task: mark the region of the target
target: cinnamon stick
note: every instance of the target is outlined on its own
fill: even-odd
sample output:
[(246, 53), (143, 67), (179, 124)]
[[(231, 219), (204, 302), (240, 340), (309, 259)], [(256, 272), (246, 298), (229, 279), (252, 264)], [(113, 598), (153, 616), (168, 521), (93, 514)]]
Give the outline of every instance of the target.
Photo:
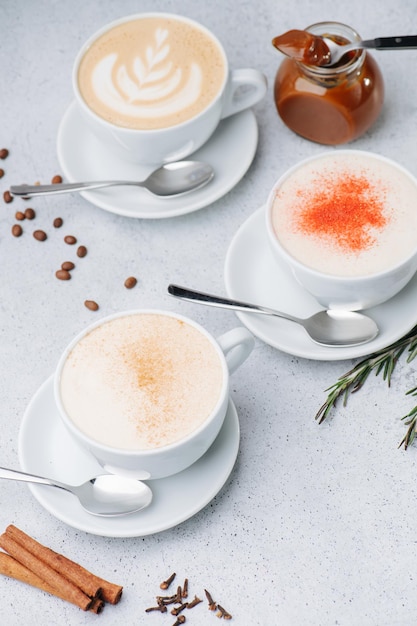
[(63, 595), (67, 601), (73, 603), (86, 612), (91, 607), (92, 601), (83, 591), (69, 580), (47, 564), (39, 559), (12, 538), (5, 533), (0, 536), (0, 546), (20, 563)]
[[(66, 595), (53, 587), (18, 561), (13, 557), (3, 552), (0, 552), (0, 574), (4, 575), (32, 586), (67, 601)], [(104, 602), (98, 598), (93, 600), (92, 604), (89, 611), (99, 614), (104, 609)]]
[(59, 572), (79, 588), (87, 595), (91, 597), (101, 597), (103, 600), (112, 604), (116, 604), (121, 598), (123, 587), (105, 580), (93, 574), (77, 563), (41, 544), (18, 528), (13, 525), (9, 525), (6, 529), (5, 534), (10, 537), (35, 556), (40, 560)]
[(89, 577), (93, 584), (97, 585), (100, 589), (99, 596), (102, 600), (111, 604), (117, 604), (121, 598), (124, 587), (110, 582), (95, 575), (84, 568), (80, 565), (74, 562), (62, 555), (55, 553), (59, 558), (62, 565), (63, 571), (67, 572), (69, 571), (74, 572), (79, 571), (84, 577)]

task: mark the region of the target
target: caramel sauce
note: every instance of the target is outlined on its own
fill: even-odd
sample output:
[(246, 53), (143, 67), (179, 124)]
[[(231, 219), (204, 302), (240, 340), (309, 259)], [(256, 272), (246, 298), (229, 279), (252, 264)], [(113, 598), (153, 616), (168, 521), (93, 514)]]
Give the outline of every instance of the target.
[[(363, 134), (376, 120), (382, 107), (384, 95), (383, 79), (375, 60), (365, 52), (349, 52), (334, 66), (320, 66), (323, 56), (316, 41), (322, 39), (304, 31), (290, 31), (273, 40), (273, 45), (287, 54), (276, 75), (274, 90), (274, 97), (278, 113), (285, 124), (296, 133), (310, 140), (321, 144), (336, 145), (351, 141)], [(330, 37), (338, 44), (349, 42), (344, 37), (326, 34), (325, 37)]]
[(281, 35), (276, 37), (272, 40), (272, 44), (281, 52), (297, 61), (310, 65), (317, 66), (326, 65), (330, 59), (330, 51), (322, 37), (318, 37), (306, 31), (296, 30), (291, 30)]

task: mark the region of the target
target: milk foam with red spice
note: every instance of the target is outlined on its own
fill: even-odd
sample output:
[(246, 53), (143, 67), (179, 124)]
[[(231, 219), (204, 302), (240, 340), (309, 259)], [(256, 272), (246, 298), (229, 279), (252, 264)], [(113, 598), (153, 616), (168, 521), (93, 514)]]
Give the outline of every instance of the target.
[(344, 277), (367, 276), (387, 270), (411, 256), (417, 248), (417, 183), (407, 172), (369, 154), (345, 153), (339, 154), (335, 152), (307, 162), (301, 168), (295, 168), (277, 189), (272, 208), (272, 225), (279, 242), (290, 255), (303, 264), (322, 273)]
[(219, 355), (210, 340), (191, 325), (177, 318), (159, 314), (147, 313), (118, 317), (95, 328), (82, 338), (71, 351), (63, 367), (60, 383), (62, 403), (67, 413), (78, 428), (92, 438), (106, 445), (128, 450), (144, 450), (157, 448), (182, 439), (201, 425), (212, 412), (220, 397), (223, 384), (223, 370)]

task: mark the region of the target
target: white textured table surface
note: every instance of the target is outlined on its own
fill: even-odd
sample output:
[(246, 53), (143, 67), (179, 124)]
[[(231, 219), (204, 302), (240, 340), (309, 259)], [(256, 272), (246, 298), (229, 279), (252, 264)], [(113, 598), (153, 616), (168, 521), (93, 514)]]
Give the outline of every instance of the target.
[[(326, 396), (324, 391), (355, 361), (330, 362), (299, 359), (258, 342), (250, 359), (232, 379), (232, 396), (240, 419), (241, 441), (237, 463), (225, 486), (206, 508), (184, 523), (158, 534), (132, 538), (104, 538), (69, 527), (43, 509), (25, 485), (4, 481), (0, 485), (0, 532), (11, 522), (104, 577), (125, 585), (123, 601), (97, 617), (14, 581), (0, 577), (1, 623), (6, 625), (37, 624), (171, 624), (173, 616), (145, 614), (144, 609), (153, 604), (159, 582), (174, 571), (190, 580), (191, 594), (207, 588), (234, 615), (232, 624), (291, 626), (408, 626), (416, 623), (417, 607), (416, 477), (417, 449), (397, 450), (405, 428), (400, 419), (413, 405), (404, 393), (416, 384), (415, 364), (398, 363), (391, 389), (372, 375), (365, 387), (319, 427), (313, 417)], [(22, 207), (21, 199), (7, 205), (0, 198), (0, 466), (18, 467), (18, 437), (22, 417), (31, 398), (53, 371), (62, 349), (75, 333), (99, 316), (134, 307), (160, 307), (190, 315), (216, 335), (240, 323), (233, 313), (182, 303), (166, 295), (169, 281), (224, 294), (224, 258), (236, 230), (265, 200), (271, 184), (288, 166), (323, 149), (287, 131), (277, 116), (272, 99), (272, 82), (281, 57), (270, 45), (271, 37), (291, 28), (302, 28), (316, 21), (337, 20), (351, 24), (365, 37), (415, 33), (415, 4), (413, 0), (336, 3), (329, 0), (265, 1), (125, 0), (113, 2), (2, 0), (0, 7), (0, 146), (10, 149), (0, 190), (23, 181), (49, 181), (59, 170), (56, 148), (57, 129), (72, 98), (70, 79), (72, 61), (80, 45), (96, 29), (115, 18), (144, 10), (176, 11), (195, 18), (210, 27), (223, 42), (233, 67), (255, 66), (268, 76), (269, 93), (255, 109), (260, 132), (257, 156), (243, 180), (225, 196), (208, 207), (185, 216), (159, 220), (138, 220), (107, 213), (76, 195), (32, 200), (37, 216), (33, 226), (26, 221), (22, 238), (11, 237), (15, 211)], [(417, 175), (417, 114), (416, 51), (380, 52), (377, 57), (387, 85), (384, 112), (372, 130), (351, 146), (391, 156)], [(65, 234), (76, 234), (90, 251), (70, 283), (57, 281), (53, 274), (68, 250), (50, 224), (57, 215), (65, 220)], [(188, 624), (210, 625), (218, 622), (205, 604), (187, 617)], [(48, 240), (40, 244), (29, 234), (36, 226), (50, 233)], [(99, 301), (101, 310), (93, 314), (82, 305), (86, 297)], [(125, 277), (136, 274), (138, 286), (130, 292), (123, 287)]]

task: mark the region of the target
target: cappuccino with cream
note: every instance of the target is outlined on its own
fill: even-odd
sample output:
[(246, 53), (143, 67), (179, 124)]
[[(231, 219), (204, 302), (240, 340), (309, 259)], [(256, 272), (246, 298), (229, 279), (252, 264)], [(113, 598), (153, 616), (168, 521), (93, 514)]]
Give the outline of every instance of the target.
[(140, 313), (116, 318), (95, 327), (78, 341), (67, 356), (60, 375), (60, 397), (64, 410), (77, 428), (91, 438), (107, 446), (125, 450), (150, 450), (171, 444), (186, 437), (200, 426), (214, 411), (222, 393), (224, 372), (221, 358), (213, 343), (195, 327), (176, 317), (154, 313)]
[(189, 21), (170, 16), (160, 16), (139, 17), (116, 25), (93, 41), (86, 51), (78, 67), (78, 83), (80, 92), (88, 107), (103, 119), (117, 126), (133, 129), (149, 130), (165, 128), (180, 124), (198, 115), (221, 93), (226, 79), (227, 68), (223, 52), (214, 39), (206, 30)]
[(417, 248), (417, 182), (409, 173), (385, 159), (365, 153), (344, 151), (325, 155), (309, 160), (286, 176), (275, 190), (271, 210), (272, 225), (277, 238), (285, 250), (302, 264), (323, 273), (344, 277), (366, 276), (379, 273), (395, 266), (412, 256)]
[(278, 263), (287, 265), (298, 282), (324, 307), (357, 310), (373, 307), (388, 300), (401, 291), (413, 277), (417, 269), (417, 180), (402, 166), (383, 156), (359, 150), (337, 150), (306, 159), (292, 168), (277, 181), (268, 196), (266, 216), (266, 227), (271, 250)]

